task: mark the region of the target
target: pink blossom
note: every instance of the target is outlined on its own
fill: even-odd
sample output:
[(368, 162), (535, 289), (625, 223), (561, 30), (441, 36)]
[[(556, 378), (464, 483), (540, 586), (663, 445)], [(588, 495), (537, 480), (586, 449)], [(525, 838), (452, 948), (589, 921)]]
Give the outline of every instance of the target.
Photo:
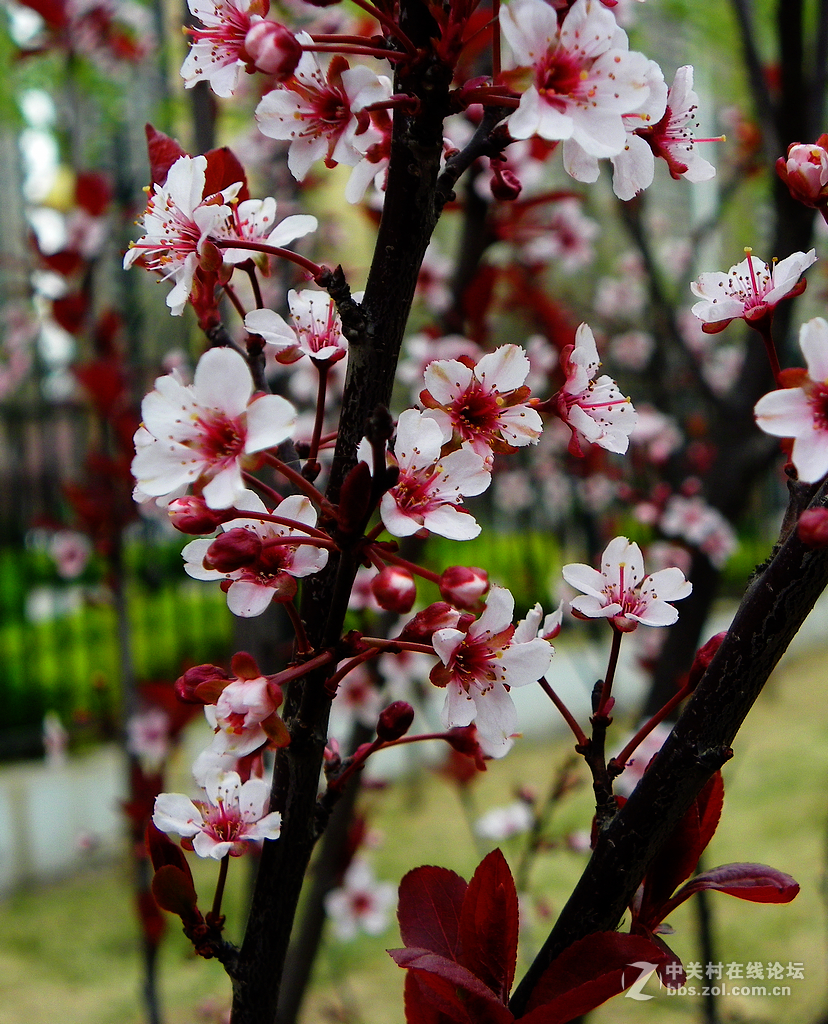
[(161, 793), (156, 799), (152, 822), (162, 831), (179, 835), (190, 841), (195, 852), (200, 856), (221, 860), (225, 855), (239, 856), (246, 851), (250, 843), (266, 839), (276, 839), (280, 836), (281, 816), (279, 812), (266, 813), (271, 789), (263, 779), (252, 778), (243, 784), (235, 771), (211, 776), (206, 783), (206, 800), (192, 801), (183, 794)]
[(245, 565), (226, 570), (205, 566), (205, 558), (214, 542), (208, 539), (197, 539), (184, 547), (185, 571), (195, 579), (228, 581), (227, 601), (230, 612), (241, 617), (254, 617), (263, 613), (274, 598), (291, 599), (296, 591), (295, 578), (302, 578), (317, 572), (327, 563), (328, 550), (311, 544), (294, 545), (278, 543), (281, 538), (291, 534), (307, 535), (301, 527), (316, 527), (317, 514), (307, 497), (296, 495), (287, 496), (277, 508), (278, 514), (294, 522), (295, 527), (255, 519), (255, 513), (268, 511), (257, 494), (245, 490), (235, 503), (237, 508), (253, 513), (253, 517), (235, 519), (223, 525), (222, 530), (226, 533), (232, 530), (249, 531), (252, 546), (259, 550), (258, 557), (252, 558)]
[(531, 829), (534, 821), (534, 813), (531, 805), (524, 800), (517, 800), (505, 806), (493, 808), (476, 821), (474, 827), (475, 834), (481, 838), (498, 843), (518, 835), (525, 833)]
[(674, 495), (668, 500), (658, 526), (666, 536), (676, 536), (708, 555), (712, 564), (721, 568), (738, 546), (738, 540), (734, 529), (721, 513), (699, 496), (686, 497), (681, 495)]
[(341, 737), (347, 736), (353, 723), (357, 722), (366, 727), (373, 729), (376, 725), (378, 716), (383, 706), (383, 697), (378, 688), (376, 682), (364, 665), (360, 665), (345, 676), (338, 685), (333, 706), (333, 711), (337, 723), (336, 734)]
[(436, 420), (447, 433), (452, 432), (462, 442), (468, 442), (474, 450), (485, 458), (492, 452), (507, 452), (538, 441), (542, 431), (542, 422), (539, 414), (525, 403), (530, 390), (523, 384), (530, 370), (530, 362), (524, 351), (517, 345), (505, 345), (482, 357), (474, 366), (457, 360), (435, 360), (427, 366), (424, 376), (426, 387), (419, 397), (427, 410), (426, 415)]
[(275, 225), (277, 202), (273, 197), (262, 199), (250, 199), (234, 204), (230, 218), (216, 230), (215, 242), (222, 248), (222, 258), (225, 263), (237, 264), (256, 256), (256, 252), (246, 249), (223, 248), (235, 238), (253, 242), (260, 241), (272, 246), (283, 247), (315, 230), (318, 225), (317, 217), (307, 215), (290, 215)]
[(184, 386), (175, 373), (156, 379), (154, 390), (142, 402), (143, 425), (135, 435), (136, 455), (131, 467), (141, 494), (153, 497), (169, 495), (197, 479), (203, 482), (203, 497), (210, 508), (229, 508), (244, 490), (242, 471), (248, 456), (278, 444), (291, 435), (296, 414), (291, 403), (276, 395), (253, 395), (253, 382), (245, 359), (231, 348), (218, 348), (207, 351), (199, 360), (192, 385)]
[(473, 361), (481, 358), (484, 353), (478, 344), (460, 335), (448, 335), (440, 337), (433, 337), (424, 333), (418, 333), (405, 338), (403, 354), (398, 367), (398, 380), (412, 388), (412, 403), (418, 400), (424, 373), (429, 363), (437, 359), (456, 360), (466, 356)]
[(501, 757), (510, 749), (517, 724), (516, 710), (509, 693), (509, 688), (537, 682), (549, 667), (554, 650), (547, 641), (532, 635), (536, 631), (531, 628), (518, 631), (513, 625), (514, 598), (507, 589), (495, 586), (491, 588), (485, 611), (464, 631), (454, 628), (439, 629), (433, 634), (432, 643), (442, 662), (430, 674), (431, 683), (446, 688), (446, 698), (442, 713), (443, 726), (450, 728), (475, 723), (483, 752), (494, 757)]
[(640, 139), (649, 146), (653, 154), (662, 158), (667, 162), (671, 176), (675, 179), (683, 177), (694, 183), (708, 180), (715, 175), (715, 167), (700, 155), (695, 147), (695, 140), (691, 125), (698, 105), (698, 97), (693, 88), (693, 66), (686, 65), (677, 69), (673, 83), (668, 92), (664, 114), (656, 124), (640, 127), (637, 133)]
[(799, 143), (789, 146), (786, 157), (780, 157), (776, 163), (776, 171), (788, 187), (791, 194), (795, 199), (807, 206), (824, 209), (828, 198), (828, 135), (822, 134), (815, 144), (803, 144)]
[(55, 562), (58, 573), (63, 579), (74, 579), (82, 574), (89, 562), (92, 554), (92, 544), (87, 536), (77, 531), (67, 530), (61, 530), (52, 537), (50, 548), (50, 553)]
[(758, 426), (767, 433), (776, 436), (794, 438), (791, 459), (801, 480), (810, 483), (820, 480), (828, 471), (828, 321), (818, 316), (801, 326), (799, 342), (807, 364), (807, 377), (803, 372), (800, 386), (775, 390), (760, 399), (754, 410)]
[(124, 258), (123, 265), (126, 270), (140, 258), (148, 269), (161, 274), (163, 280), (171, 280), (175, 285), (165, 300), (173, 315), (181, 315), (191, 292), (194, 274), (206, 239), (216, 228), (224, 223), (230, 214), (229, 203), (243, 186), (241, 182), (235, 183), (215, 196), (204, 198), (207, 162), (204, 156), (182, 156), (171, 166), (164, 185), (155, 184), (142, 220), (145, 235), (137, 242), (132, 243)]
[(630, 435), (636, 424), (636, 415), (630, 400), (622, 395), (615, 381), (606, 374), (595, 379), (600, 363), (593, 333), (587, 324), (581, 324), (577, 331), (575, 345), (566, 347), (560, 356), (566, 379), (564, 385), (552, 400), (556, 412), (572, 431), (569, 451), (581, 455), (580, 437), (609, 451), (623, 453), (627, 451)]
[(531, 71), (533, 81), (521, 96), (519, 108), (506, 121), (511, 137), (522, 140), (534, 135), (549, 140), (574, 140), (587, 153), (595, 157), (609, 157), (621, 152), (627, 140), (622, 116), (635, 110), (646, 100), (650, 88), (647, 80), (648, 60), (642, 54), (629, 51), (626, 34), (617, 25), (612, 12), (594, 0), (576, 0), (559, 28), (555, 8), (541, 0), (515, 0), (501, 9), (500, 24), (518, 65)]
[[(371, 146), (382, 142), (382, 132), (372, 127), (370, 115), (362, 108), (388, 99), (392, 92), (390, 79), (379, 76), (365, 66), (349, 67), (341, 56), (331, 60), (324, 71), (314, 53), (305, 51), (291, 79), (265, 95), (256, 108), (256, 116), (261, 133), (271, 138), (289, 141), (288, 167), (297, 180), (303, 180), (314, 161), (325, 158), (327, 165), (341, 163), (352, 167), (360, 161)], [(296, 36), (302, 45), (313, 42), (307, 33)]]
[(381, 519), (390, 533), (400, 537), (411, 535), (423, 529), (454, 540), (470, 539), (480, 534), (480, 527), (472, 516), (460, 507), (463, 497), (479, 494), (489, 486), (491, 478), (491, 458), (484, 458), (467, 444), (443, 457), (442, 448), (449, 438), (435, 420), (411, 408), (403, 412), (398, 420), (394, 453), (389, 460), (400, 467), (399, 482), (383, 496), (380, 506)]
[(335, 934), (340, 940), (347, 941), (355, 938), (360, 931), (370, 935), (380, 935), (388, 926), (391, 912), (397, 901), (397, 887), (389, 882), (378, 882), (367, 862), (360, 858), (355, 858), (348, 867), (340, 887), (330, 892), (325, 898), (325, 910), (332, 923)]
[[(655, 61), (649, 60), (644, 75), (647, 86), (647, 95), (641, 97), (632, 113), (626, 111), (622, 119), (626, 133), (625, 145), (610, 158), (613, 168), (613, 192), (622, 200), (629, 200), (652, 183), (654, 176), (654, 160), (653, 151), (639, 134), (640, 130), (658, 121), (664, 112), (667, 95), (667, 88), (661, 69)], [(588, 152), (574, 139), (567, 139), (564, 144), (563, 162), (565, 171), (577, 180), (584, 182), (593, 182), (597, 180), (600, 172), (598, 157)]]
[(804, 282), (800, 283), (801, 274), (817, 260), (814, 248), (807, 253), (797, 252), (771, 267), (752, 255), (752, 250), (746, 248), (746, 259), (728, 271), (703, 273), (696, 282), (691, 283), (691, 291), (701, 300), (693, 305), (691, 312), (703, 322), (706, 330), (717, 331), (723, 329), (733, 319), (741, 318), (750, 323), (771, 314), (774, 308), (782, 299), (799, 294), (804, 288)]
[(609, 619), (616, 629), (625, 632), (633, 631), (639, 623), (652, 626), (667, 626), (677, 621), (678, 612), (669, 602), (683, 599), (691, 594), (692, 586), (678, 568), (670, 567), (645, 577), (641, 549), (625, 537), (616, 537), (609, 544), (602, 555), (601, 572), (585, 564), (570, 564), (563, 567), (562, 574), (567, 583), (584, 593), (570, 601), (571, 612), (581, 618), (605, 617)]
[(263, 6), (260, 0), (188, 0), (189, 11), (204, 27), (187, 30), (193, 41), (180, 72), (187, 88), (193, 88), (200, 80), (208, 81), (213, 92), (220, 97), (231, 97), (238, 85), (239, 77), (248, 60), (244, 52), (245, 37), (252, 25), (262, 21)]
[(287, 294), (291, 323), (270, 309), (256, 309), (245, 316), (245, 328), (261, 337), (276, 349), (276, 359), (283, 363), (294, 362), (306, 355), (319, 362), (335, 361), (345, 356), (347, 351), (347, 341), (342, 332), (341, 321), (334, 302), (326, 293), (309, 289), (298, 292), (292, 289)]
[(130, 716), (126, 723), (128, 751), (139, 758), (147, 766), (146, 770), (158, 770), (166, 758), (170, 750), (170, 717), (163, 709), (155, 707)]
[[(644, 738), (627, 761), (623, 773), (619, 776), (615, 786), (617, 793), (628, 798), (642, 777), (651, 760), (659, 751), (670, 734), (672, 728), (661, 722)], [(623, 742), (619, 743), (617, 753), (621, 752), (626, 744), (633, 736), (628, 735)]]

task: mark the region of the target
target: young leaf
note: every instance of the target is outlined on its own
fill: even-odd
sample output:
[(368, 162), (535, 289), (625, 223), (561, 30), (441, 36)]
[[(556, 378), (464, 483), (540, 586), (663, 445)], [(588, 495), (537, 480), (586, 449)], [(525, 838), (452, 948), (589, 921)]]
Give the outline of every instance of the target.
[(460, 920), (460, 962), (495, 992), (505, 1003), (513, 982), (516, 963), (518, 939), (518, 899), (513, 879), (507, 862), (499, 849), (495, 849), (484, 858), (470, 882), (463, 901)]
[(399, 891), (398, 918), (402, 940), (405, 945), (429, 950), (453, 960), (458, 959), (460, 916), (467, 885), (459, 875), (447, 869), (434, 866), (421, 866), (407, 873), (401, 881)]
[(631, 966), (636, 963), (646, 963), (657, 966), (670, 960), (668, 953), (643, 936), (610, 932), (601, 932), (589, 935), (570, 946), (549, 966), (533, 992), (528, 1005), (529, 1013), (520, 1019), (523, 1024), (562, 1024), (588, 1012), (633, 984), (640, 974), (640, 968)]
[(464, 967), (453, 960), (433, 953), (426, 949), (407, 948), (388, 951), (399, 966), (406, 968), (416, 976), (423, 999), (431, 1006), (459, 1024), (512, 1024), (514, 1017), (508, 1009), (483, 982)]
[(201, 917), (197, 907), (197, 896), (191, 878), (178, 868), (168, 863), (157, 870), (151, 884), (152, 893), (159, 907), (181, 917), (185, 924)]
[(800, 891), (800, 886), (791, 876), (765, 865), (750, 863), (731, 863), (700, 873), (679, 890), (670, 902), (672, 908), (682, 902), (694, 893), (704, 889), (720, 891), (744, 900), (759, 903), (786, 903), (792, 901)]
[(187, 155), (185, 151), (176, 140), (157, 130), (150, 124), (146, 124), (145, 128), (152, 185), (163, 185), (171, 167), (180, 157)]

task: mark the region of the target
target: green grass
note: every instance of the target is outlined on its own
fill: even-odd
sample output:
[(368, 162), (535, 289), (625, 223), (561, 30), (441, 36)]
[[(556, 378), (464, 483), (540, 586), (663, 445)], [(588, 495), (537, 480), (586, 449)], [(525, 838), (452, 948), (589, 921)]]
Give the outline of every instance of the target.
[[(823, 658), (791, 663), (775, 675), (736, 742), (734, 759), (725, 767), (726, 797), (723, 821), (705, 860), (709, 866), (736, 860), (765, 862), (793, 874), (803, 888), (789, 906), (761, 906), (712, 893), (719, 959), (724, 962), (803, 962), (806, 980), (791, 980), (791, 997), (730, 997), (722, 1003), (723, 1020), (762, 1024), (808, 1024), (828, 1002), (825, 960), (826, 911), (822, 893), (825, 864), (828, 752)], [(135, 925), (131, 914), (128, 870), (124, 865), (92, 871), (57, 886), (17, 893), (0, 905), (0, 1024), (137, 1024), (141, 1021)], [(445, 780), (424, 769), (418, 776), (364, 796), (372, 824), (385, 838), (371, 855), (379, 877), (398, 880), (410, 867), (429, 862), (452, 868), (468, 878), (478, 860), (457, 793)], [(393, 926), (385, 935), (332, 946), (321, 956), (304, 1021), (347, 1020), (353, 1024), (402, 1024), (402, 973), (383, 952), (400, 941)], [(167, 1024), (198, 1024), (200, 1004), (227, 1005), (230, 991), (219, 964), (195, 960), (172, 919), (162, 953), (162, 988)], [(479, 810), (511, 800), (516, 786), (528, 785), (542, 793), (568, 752), (569, 743), (517, 746), (505, 760), (491, 764), (471, 793)], [(650, 1003), (618, 998), (590, 1017), (594, 1024), (666, 1024), (699, 1020), (696, 1000), (656, 994)], [(561, 846), (543, 854), (533, 866), (532, 889), (553, 916), (567, 897), (583, 866), (583, 857)], [(590, 789), (584, 784), (565, 800), (553, 821), (552, 838), (560, 840), (572, 830), (589, 827)], [(670, 919), (677, 933), (667, 939), (685, 961), (697, 960), (691, 907), (683, 908)], [(228, 937), (239, 939), (241, 892), (246, 881), (245, 861), (232, 863), (228, 910)], [(194, 864), (201, 900), (208, 904), (217, 866), (200, 861)], [(534, 912), (529, 930), (521, 936), (523, 959), (537, 946), (548, 923)], [(514, 867), (521, 842), (515, 839), (503, 847)], [(344, 1007), (352, 1009), (350, 1017), (337, 1017)]]

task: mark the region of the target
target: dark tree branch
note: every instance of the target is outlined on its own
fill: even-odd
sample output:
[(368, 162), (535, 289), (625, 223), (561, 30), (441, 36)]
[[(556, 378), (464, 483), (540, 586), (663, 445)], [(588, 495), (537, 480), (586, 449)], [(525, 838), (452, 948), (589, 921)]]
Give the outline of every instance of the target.
[[(515, 992), (510, 1007), (517, 1017), (524, 1013), (531, 992), (550, 963), (573, 942), (593, 932), (616, 929), (656, 853), (710, 777), (732, 755), (731, 746), (737, 732), (772, 671), (828, 583), (828, 549), (807, 549), (794, 530), (750, 586), (723, 642), (671, 734), (623, 808), (599, 836), (591, 860), (540, 953)], [(828, 506), (828, 484), (823, 483), (810, 507)]]

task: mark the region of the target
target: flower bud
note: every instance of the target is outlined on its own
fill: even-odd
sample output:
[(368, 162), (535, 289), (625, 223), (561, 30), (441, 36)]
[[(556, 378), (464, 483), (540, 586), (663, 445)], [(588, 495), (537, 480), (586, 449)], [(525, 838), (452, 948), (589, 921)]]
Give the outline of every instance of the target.
[(224, 670), (217, 666), (209, 664), (203, 664), (189, 669), (175, 682), (174, 689), (179, 702), (190, 704), (207, 704), (214, 703), (218, 696), (231, 679)]
[(411, 726), (414, 716), (414, 709), (410, 704), (404, 701), (395, 701), (381, 712), (377, 724), (377, 737), (384, 742), (393, 742), (406, 734)]
[(242, 528), (234, 528), (222, 534), (214, 540), (206, 552), (203, 562), (205, 568), (223, 572), (230, 572), (254, 564), (260, 556), (262, 547), (261, 540), (253, 531)]
[(383, 609), (403, 614), (407, 613), (412, 607), (416, 598), (417, 590), (415, 581), (410, 571), (402, 567), (391, 565), (387, 565), (371, 581), (372, 591), (378, 603)]
[(807, 546), (811, 548), (819, 548), (828, 546), (828, 508), (814, 508), (805, 510), (800, 516), (797, 529), (800, 540)]
[(226, 521), (226, 513), (222, 510), (213, 510), (209, 508), (203, 498), (192, 496), (185, 496), (174, 499), (168, 506), (168, 512), (172, 525), (181, 532), (191, 535), (204, 535), (214, 532), (222, 522)]
[(486, 770), (485, 763), (485, 757), (477, 738), (477, 728), (472, 724), (467, 726), (453, 728), (444, 734), (446, 740), (454, 750), (466, 756), (474, 759), (477, 768), (482, 771)]
[(489, 591), (489, 580), (486, 571), (477, 567), (451, 566), (444, 571), (439, 582), (440, 593), (445, 600), (459, 608), (473, 610), (481, 599)]
[(398, 638), (406, 641), (431, 643), (431, 639), (435, 630), (443, 628), (455, 628), (467, 630), (475, 616), (469, 614), (463, 615), (450, 605), (445, 602), (436, 602), (416, 614), (405, 626)]
[(503, 201), (513, 201), (518, 198), (522, 190), (522, 184), (515, 174), (511, 170), (493, 162), (492, 166), (493, 174), (490, 180), (490, 191), (495, 199)]
[(274, 76), (280, 82), (287, 80), (294, 72), (302, 55), (302, 47), (294, 35), (283, 25), (269, 19), (252, 24), (246, 35), (243, 50), (257, 71)]
[(714, 657), (726, 635), (726, 632), (720, 632), (712, 637), (697, 651), (688, 676), (688, 684), (691, 689), (695, 689)]
[(788, 187), (793, 198), (809, 207), (824, 205), (828, 199), (828, 154), (824, 144), (828, 139), (822, 135), (816, 144), (793, 144), (788, 149), (787, 158), (780, 158), (777, 162), (777, 172)]

